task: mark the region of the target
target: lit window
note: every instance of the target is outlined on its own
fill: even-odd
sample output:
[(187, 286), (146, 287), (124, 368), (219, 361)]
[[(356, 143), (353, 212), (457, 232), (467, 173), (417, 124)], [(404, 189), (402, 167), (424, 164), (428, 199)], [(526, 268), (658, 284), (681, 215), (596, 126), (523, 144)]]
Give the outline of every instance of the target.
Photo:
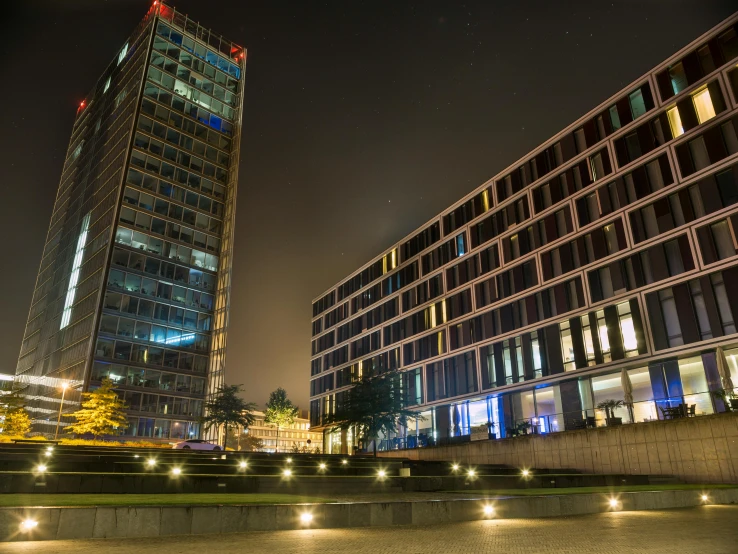
[(709, 91), (707, 88), (704, 89), (693, 94), (692, 96), (699, 122), (703, 123), (714, 117), (716, 115)]
[(627, 356), (630, 353), (632, 355), (637, 354), (638, 345), (632, 316), (630, 312), (630, 306), (627, 302), (617, 306), (621, 331), (623, 339), (623, 345)]
[(667, 114), (671, 129), (673, 137), (677, 137), (684, 133), (684, 132), (679, 112), (677, 107), (673, 107), (667, 111)]
[(111, 77), (108, 77), (104, 86), (103, 93), (103, 94), (106, 93), (110, 86), (111, 82)]
[(91, 214), (89, 212), (83, 219), (73, 262), (72, 273), (71, 273), (63, 311), (60, 329), (62, 329), (69, 324), (71, 317), (72, 306), (75, 296), (77, 283), (79, 278), (80, 270), (84, 253), (84, 248), (88, 232)]
[(121, 51), (119, 55), (117, 64), (120, 65), (120, 64), (125, 58), (128, 51), (128, 43), (126, 43)]

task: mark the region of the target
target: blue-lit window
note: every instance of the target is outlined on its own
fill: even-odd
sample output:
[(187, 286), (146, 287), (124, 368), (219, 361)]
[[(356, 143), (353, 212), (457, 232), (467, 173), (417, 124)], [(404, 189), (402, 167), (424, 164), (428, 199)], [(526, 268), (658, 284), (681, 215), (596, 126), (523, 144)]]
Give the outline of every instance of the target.
[(464, 234), (462, 233), (456, 237), (457, 254), (458, 256), (462, 256), (466, 253), (465, 249), (465, 245)]

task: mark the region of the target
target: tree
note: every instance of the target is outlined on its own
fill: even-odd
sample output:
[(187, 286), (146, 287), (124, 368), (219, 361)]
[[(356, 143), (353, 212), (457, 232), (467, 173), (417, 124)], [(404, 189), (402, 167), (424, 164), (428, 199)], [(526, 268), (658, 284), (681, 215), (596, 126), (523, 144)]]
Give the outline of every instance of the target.
[[(407, 403), (402, 390), (400, 373), (394, 371), (377, 375), (366, 371), (360, 381), (352, 388), (347, 391), (343, 401), (337, 404), (334, 414), (328, 415), (325, 423), (335, 430), (347, 431), (353, 427), (360, 441), (365, 444), (374, 439), (382, 432), (386, 436), (397, 431), (399, 425), (406, 425), (409, 419), (425, 420), (423, 416), (404, 407)], [(377, 456), (376, 439), (374, 445), (374, 456)]]
[(31, 421), (29, 416), (25, 409), (25, 399), (20, 393), (20, 389), (14, 386), (11, 393), (0, 397), (0, 419), (2, 423), (3, 434), (10, 436), (24, 436), (30, 431)]
[(286, 391), (280, 387), (271, 393), (268, 401), (266, 404), (265, 419), (265, 423), (276, 426), (277, 430), (275, 452), (278, 452), (279, 446), (279, 430), (292, 424), (299, 413), (299, 409), (288, 399)]
[(76, 423), (66, 427), (65, 430), (80, 435), (91, 434), (95, 437), (100, 437), (104, 435), (118, 435), (127, 428), (128, 424), (125, 411), (127, 407), (125, 403), (113, 389), (114, 383), (108, 378), (104, 378), (100, 387), (90, 392), (82, 393), (83, 400), (81, 409), (71, 414), (76, 419)]
[(20, 408), (15, 410), (5, 413), (3, 424), (3, 434), (10, 436), (23, 437), (30, 431), (31, 425), (31, 420), (28, 414), (24, 408)]
[(216, 391), (211, 399), (205, 403), (205, 414), (200, 420), (206, 431), (214, 426), (218, 431), (223, 425), (225, 429), (223, 446), (225, 450), (229, 426), (241, 426), (246, 428), (253, 423), (254, 419), (252, 412), (258, 406), (254, 403), (245, 401), (237, 395), (242, 391), (242, 385), (221, 385)]

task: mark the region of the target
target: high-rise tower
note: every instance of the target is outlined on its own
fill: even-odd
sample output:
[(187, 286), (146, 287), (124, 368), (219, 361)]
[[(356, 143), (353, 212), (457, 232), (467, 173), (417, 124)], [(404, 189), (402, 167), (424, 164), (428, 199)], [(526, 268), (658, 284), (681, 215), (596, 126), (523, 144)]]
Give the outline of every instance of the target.
[(199, 435), (198, 421), (206, 394), (223, 382), (228, 317), (239, 150), (245, 50), (162, 3), (154, 2), (147, 15), (114, 57), (88, 97), (79, 105), (50, 223), (16, 371), (16, 382), (23, 388), (36, 431), (54, 433), (60, 408), (66, 414), (77, 409), (81, 393), (95, 387), (104, 377), (110, 377), (130, 407), (128, 435), (158, 438), (183, 438)]

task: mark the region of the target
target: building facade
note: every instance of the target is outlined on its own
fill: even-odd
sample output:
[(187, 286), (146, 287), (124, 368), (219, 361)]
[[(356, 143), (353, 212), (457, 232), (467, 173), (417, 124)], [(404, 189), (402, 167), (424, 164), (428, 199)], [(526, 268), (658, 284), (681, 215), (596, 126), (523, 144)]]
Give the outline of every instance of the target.
[[(738, 381), (738, 112), (738, 14), (714, 28), (469, 194), (313, 301), (310, 420), (318, 427), (363, 372), (399, 370), (406, 403), (424, 416), (381, 447), (421, 446), (438, 439), (507, 437), (522, 432), (551, 432), (586, 426), (634, 422), (664, 417), (668, 409), (685, 403), (696, 415), (725, 410), (725, 404), (712, 392), (724, 389), (717, 362), (726, 358), (734, 383)], [(333, 435), (326, 443), (334, 452), (341, 448), (340, 435)], [(608, 399), (614, 401), (613, 414), (596, 407)], [(618, 406), (628, 392), (634, 397), (630, 407)]]
[(291, 452), (296, 448), (301, 450), (306, 448), (312, 451), (317, 447), (322, 450), (323, 440), (323, 435), (321, 431), (315, 432), (310, 430), (310, 422), (305, 411), (302, 417), (297, 417), (293, 423), (287, 427), (279, 429), (278, 438), (276, 426), (264, 422), (265, 414), (259, 411), (252, 411), (256, 421), (244, 431), (243, 435), (253, 437), (261, 440), (263, 445), (260, 451), (267, 452)]
[[(23, 387), (36, 432), (54, 433), (60, 406), (65, 415), (79, 408), (80, 393), (96, 387), (105, 376), (113, 380), (129, 407), (130, 417), (126, 435), (166, 439), (198, 436), (205, 395), (223, 382), (230, 287), (245, 57), (245, 50), (160, 2), (153, 2), (150, 10), (108, 66), (87, 98), (79, 104), (48, 232), (14, 380)], [(62, 387), (68, 387), (62, 406)]]

